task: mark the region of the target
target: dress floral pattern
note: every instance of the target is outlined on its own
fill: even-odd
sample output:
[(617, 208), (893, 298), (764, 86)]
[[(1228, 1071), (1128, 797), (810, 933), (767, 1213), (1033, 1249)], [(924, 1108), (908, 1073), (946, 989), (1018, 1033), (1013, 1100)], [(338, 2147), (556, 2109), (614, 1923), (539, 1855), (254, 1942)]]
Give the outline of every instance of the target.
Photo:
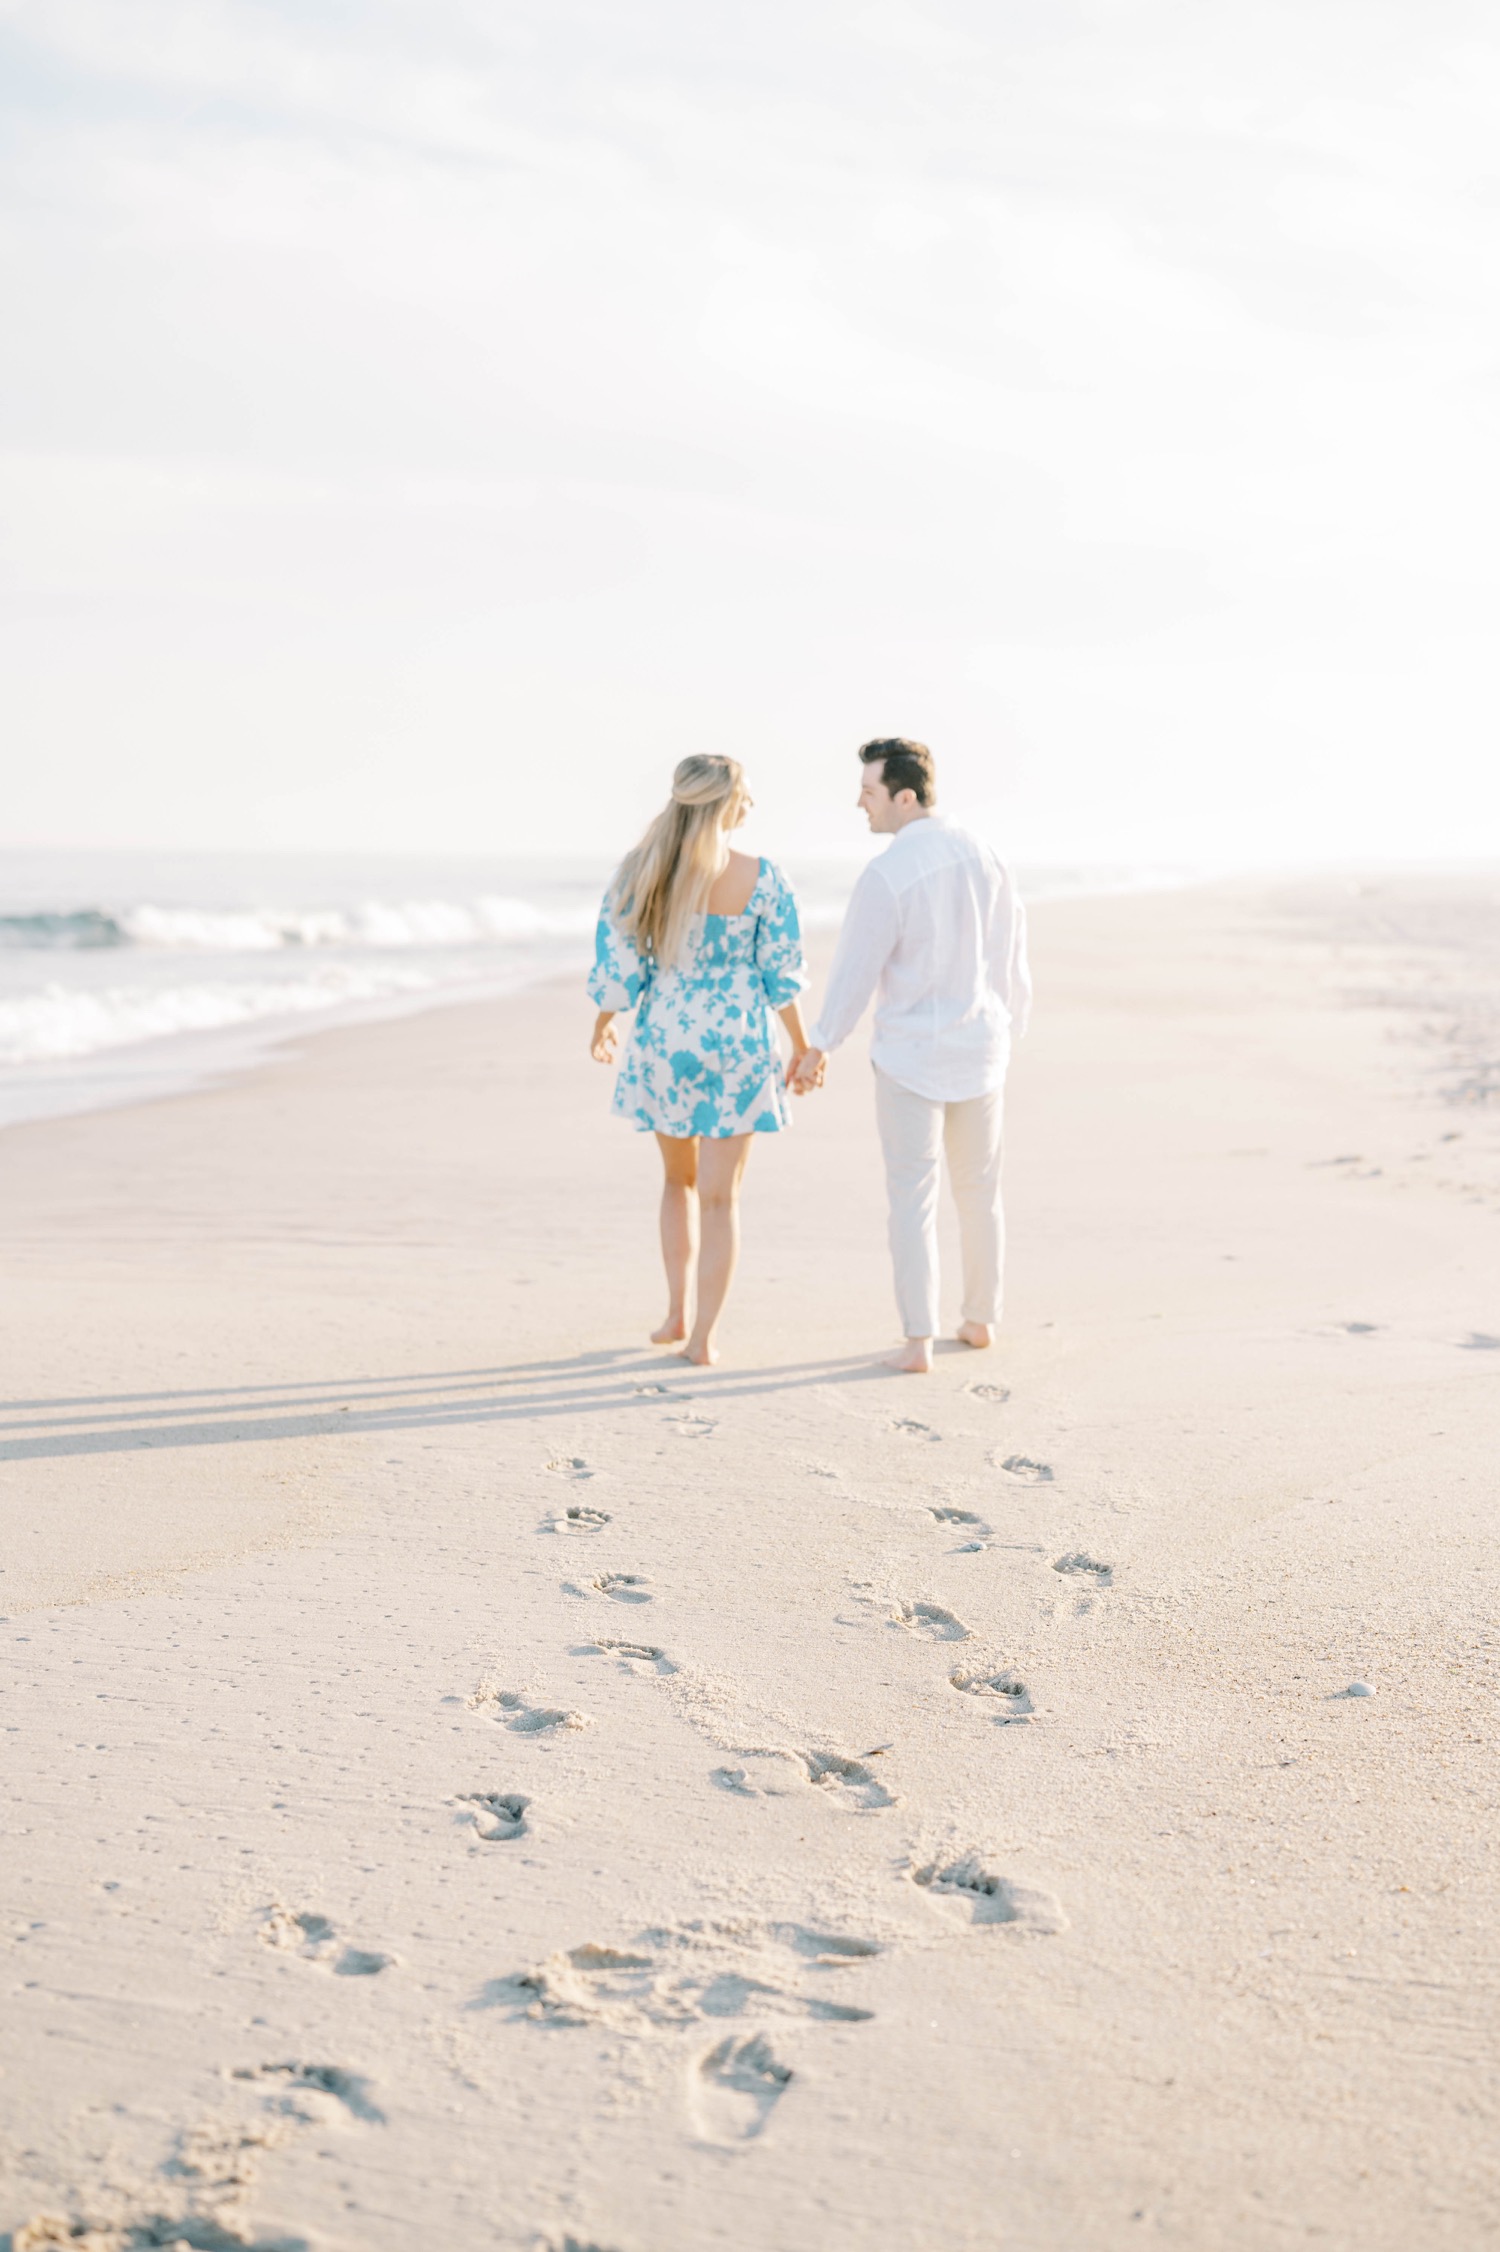
[(600, 1009), (636, 1012), (617, 1078), (612, 1109), (642, 1129), (680, 1138), (781, 1131), (790, 1121), (771, 1012), (790, 1003), (807, 982), (795, 896), (779, 868), (762, 858), (755, 889), (740, 915), (698, 915), (690, 926), (680, 965), (660, 970), (642, 956), (617, 919), (606, 894), (596, 934), (596, 959), (587, 988)]

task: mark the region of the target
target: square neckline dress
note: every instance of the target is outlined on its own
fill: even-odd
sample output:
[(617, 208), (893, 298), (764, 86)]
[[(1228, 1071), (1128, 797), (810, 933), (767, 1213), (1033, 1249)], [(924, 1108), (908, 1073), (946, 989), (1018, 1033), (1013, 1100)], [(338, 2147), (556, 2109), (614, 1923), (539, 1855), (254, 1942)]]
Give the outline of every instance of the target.
[(808, 984), (795, 897), (781, 869), (762, 856), (751, 897), (737, 915), (697, 915), (690, 923), (680, 964), (661, 969), (641, 954), (613, 908), (612, 886), (601, 907), (588, 993), (599, 1009), (636, 1012), (616, 1080), (611, 1110), (643, 1130), (678, 1138), (716, 1138), (781, 1131), (791, 1123), (780, 1057), (771, 1019)]

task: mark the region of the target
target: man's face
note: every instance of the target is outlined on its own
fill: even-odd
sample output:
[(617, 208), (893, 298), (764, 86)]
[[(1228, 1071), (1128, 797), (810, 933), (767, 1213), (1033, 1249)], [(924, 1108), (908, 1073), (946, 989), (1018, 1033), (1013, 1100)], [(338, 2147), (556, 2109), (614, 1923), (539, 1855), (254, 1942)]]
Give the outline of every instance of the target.
[[(877, 760), (863, 766), (858, 805), (866, 814), (870, 831), (876, 834), (892, 833), (902, 825), (900, 807), (888, 790), (883, 778), (884, 762)], [(903, 799), (911, 796), (910, 791), (902, 793)]]

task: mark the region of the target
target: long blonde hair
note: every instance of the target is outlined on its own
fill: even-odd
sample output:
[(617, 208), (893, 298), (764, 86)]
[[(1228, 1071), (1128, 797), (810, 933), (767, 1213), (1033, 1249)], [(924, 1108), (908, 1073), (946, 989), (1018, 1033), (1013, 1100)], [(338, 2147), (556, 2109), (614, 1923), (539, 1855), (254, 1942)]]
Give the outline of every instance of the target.
[(744, 793), (743, 769), (736, 760), (712, 753), (684, 758), (674, 772), (671, 799), (619, 867), (611, 888), (612, 902), (622, 925), (641, 953), (663, 968), (672, 966), (680, 956), (691, 917), (704, 911), (709, 891), (722, 866), (720, 839)]

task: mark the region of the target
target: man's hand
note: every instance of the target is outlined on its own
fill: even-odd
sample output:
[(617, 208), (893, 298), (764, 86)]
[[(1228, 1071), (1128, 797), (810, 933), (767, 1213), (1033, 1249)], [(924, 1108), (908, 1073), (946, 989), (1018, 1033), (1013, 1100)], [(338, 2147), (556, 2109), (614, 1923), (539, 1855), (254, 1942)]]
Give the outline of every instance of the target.
[(590, 1052), (594, 1061), (608, 1065), (614, 1061), (616, 1046), (616, 1034), (613, 1022), (614, 1011), (601, 1011), (597, 1017), (590, 1044)]
[(826, 1053), (814, 1046), (793, 1054), (787, 1067), (787, 1086), (798, 1095), (821, 1088), (824, 1083), (827, 1062)]

